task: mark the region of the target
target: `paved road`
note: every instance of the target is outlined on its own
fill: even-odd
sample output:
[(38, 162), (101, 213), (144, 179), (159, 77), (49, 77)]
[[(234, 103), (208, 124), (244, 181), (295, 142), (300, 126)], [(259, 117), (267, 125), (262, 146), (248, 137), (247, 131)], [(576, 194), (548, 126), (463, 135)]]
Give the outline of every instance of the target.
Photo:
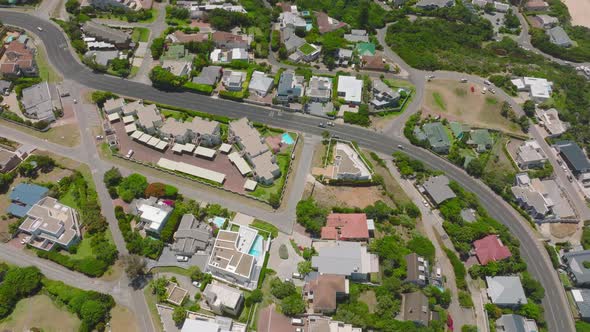
[[(574, 331), (573, 320), (563, 288), (552, 267), (543, 245), (538, 241), (537, 236), (524, 219), (504, 201), (481, 182), (472, 178), (463, 171), (447, 161), (424, 150), (413, 146), (398, 138), (383, 135), (353, 126), (339, 125), (329, 130), (343, 138), (353, 140), (370, 149), (387, 154), (391, 153), (399, 143), (409, 154), (431, 168), (445, 170), (448, 176), (478, 196), (483, 205), (493, 217), (504, 223), (521, 242), (521, 255), (527, 263), (530, 271), (542, 284), (546, 291), (544, 302), (545, 315), (550, 331)], [(47, 48), (49, 58), (53, 65), (68, 78), (95, 89), (112, 91), (132, 97), (149, 99), (172, 105), (200, 110), (214, 114), (221, 114), (233, 117), (247, 116), (252, 120), (264, 122), (270, 125), (320, 135), (323, 129), (317, 127), (317, 119), (296, 114), (284, 113), (280, 116), (268, 117), (269, 110), (259, 107), (210, 98), (196, 94), (159, 91), (149, 86), (107, 76), (93, 74), (75, 60), (61, 31), (52, 23), (21, 13), (6, 11), (0, 11), (0, 18), (4, 23), (19, 26), (26, 29), (33, 30), (40, 25), (44, 30), (41, 36)], [(423, 76), (421, 72), (415, 70), (416, 76), (412, 73), (412, 77)]]

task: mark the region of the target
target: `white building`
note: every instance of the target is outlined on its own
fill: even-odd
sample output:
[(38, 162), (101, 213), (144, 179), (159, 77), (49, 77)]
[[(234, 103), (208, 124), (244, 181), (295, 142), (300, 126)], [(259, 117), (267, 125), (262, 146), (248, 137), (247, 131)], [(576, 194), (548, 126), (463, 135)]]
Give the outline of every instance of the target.
[(251, 78), (249, 86), (249, 90), (251, 95), (255, 95), (261, 97), (265, 97), (269, 93), (272, 88), (274, 83), (274, 79), (270, 77), (266, 76), (266, 74), (262, 72), (258, 71), (254, 71)]
[(533, 140), (529, 140), (524, 142), (523, 144), (519, 146), (517, 152), (516, 161), (519, 167), (524, 170), (532, 168), (538, 168), (542, 167), (547, 161), (547, 157), (537, 141)]
[(173, 211), (173, 207), (154, 197), (151, 197), (147, 199), (136, 199), (131, 203), (132, 209), (131, 208), (132, 213), (139, 216), (141, 222), (146, 230), (153, 233), (159, 234)]
[(366, 165), (358, 153), (349, 144), (338, 142), (335, 147), (335, 155), (334, 159), (335, 173), (335, 177), (339, 179), (370, 180), (372, 177), (371, 172)]
[(343, 98), (346, 102), (356, 104), (360, 104), (362, 100), (362, 95), (363, 81), (356, 78), (352, 76), (344, 76), (342, 75), (338, 77), (338, 87), (337, 85), (338, 96)]
[(516, 86), (519, 91), (526, 91), (530, 93), (530, 98), (536, 102), (543, 102), (551, 97), (553, 82), (548, 81), (544, 78), (524, 77), (525, 78), (514, 79), (510, 81)]
[(244, 299), (243, 292), (238, 289), (215, 283), (209, 283), (203, 292), (205, 300), (212, 311), (216, 314), (220, 315), (227, 314), (235, 316), (239, 315), (243, 305)]

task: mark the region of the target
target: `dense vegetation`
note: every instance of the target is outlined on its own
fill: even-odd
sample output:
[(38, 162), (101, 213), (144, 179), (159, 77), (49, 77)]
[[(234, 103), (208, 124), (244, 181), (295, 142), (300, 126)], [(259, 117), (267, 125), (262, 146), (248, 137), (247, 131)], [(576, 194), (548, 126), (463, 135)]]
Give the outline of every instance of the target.
[(532, 45), (547, 54), (554, 56), (558, 58), (575, 62), (585, 62), (590, 61), (590, 29), (580, 26), (576, 26), (565, 29), (571, 39), (576, 41), (576, 45), (568, 48), (563, 47), (553, 44), (544, 30), (535, 28), (531, 29), (531, 41)]
[(297, 0), (296, 3), (299, 8), (303, 8), (314, 11), (321, 11), (325, 12), (331, 17), (344, 22), (348, 23), (351, 27), (355, 28), (372, 30), (383, 27), (388, 19), (387, 14), (388, 12), (384, 10), (375, 2), (367, 0), (350, 0), (346, 1), (342, 0)]
[(38, 268), (34, 267), (27, 267), (23, 268), (17, 267), (10, 267), (4, 263), (0, 263), (0, 318), (4, 318), (11, 314), (17, 302), (36, 293), (40, 290), (42, 275)]

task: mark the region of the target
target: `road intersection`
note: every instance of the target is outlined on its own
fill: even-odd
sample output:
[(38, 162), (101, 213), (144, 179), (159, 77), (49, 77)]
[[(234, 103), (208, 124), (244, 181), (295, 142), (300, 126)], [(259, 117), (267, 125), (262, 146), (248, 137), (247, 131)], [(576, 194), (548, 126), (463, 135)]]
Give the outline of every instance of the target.
[[(448, 176), (476, 195), (494, 218), (505, 224), (521, 243), (521, 255), (527, 263), (530, 271), (542, 284), (546, 292), (544, 301), (545, 315), (550, 331), (574, 331), (573, 321), (563, 287), (552, 267), (545, 249), (536, 234), (518, 213), (484, 184), (468, 175), (462, 170), (443, 159), (427, 151), (411, 145), (400, 135), (404, 120), (400, 121), (384, 134), (348, 125), (337, 125), (329, 130), (342, 138), (356, 141), (359, 145), (389, 155), (399, 145), (409, 154), (434, 169), (444, 170)], [(95, 74), (80, 64), (71, 52), (67, 40), (62, 32), (55, 24), (30, 15), (9, 11), (0, 11), (0, 19), (3, 23), (18, 26), (33, 32), (38, 26), (44, 30), (39, 36), (45, 44), (50, 61), (65, 78), (94, 89), (112, 91), (125, 96), (155, 101), (165, 104), (229, 116), (235, 118), (246, 116), (252, 120), (266, 123), (270, 125), (298, 131), (320, 136), (324, 129), (318, 127), (316, 118), (297, 114), (275, 111), (278, 116), (268, 117), (269, 109), (250, 105), (211, 98), (197, 94), (159, 91), (150, 86), (105, 75)], [(101, 161), (94, 151), (64, 148), (54, 144), (38, 142), (39, 147), (75, 159), (88, 162), (94, 168), (93, 173), (105, 215), (109, 221), (113, 234), (118, 233), (114, 219), (112, 204), (102, 183), (102, 175), (110, 166), (107, 162)], [(408, 116), (418, 109), (424, 85), (424, 78), (428, 73), (406, 67), (417, 90), (417, 96), (404, 116)], [(145, 302), (132, 292), (133, 306), (139, 318), (146, 312)], [(437, 76), (453, 77), (457, 78), (468, 76), (458, 73), (444, 73), (436, 72)], [(406, 64), (394, 53), (386, 47), (387, 54), (400, 64)], [(124, 245), (119, 233), (116, 237), (117, 247), (125, 254)], [(295, 217), (293, 209), (287, 209), (288, 213), (283, 216), (292, 223)], [(148, 331), (153, 330), (153, 326), (151, 322), (142, 321), (142, 330)], [(92, 139), (92, 135), (84, 134), (84, 146)], [(469, 76), (470, 81), (483, 82), (482, 78)], [(82, 115), (78, 119), (86, 117)]]

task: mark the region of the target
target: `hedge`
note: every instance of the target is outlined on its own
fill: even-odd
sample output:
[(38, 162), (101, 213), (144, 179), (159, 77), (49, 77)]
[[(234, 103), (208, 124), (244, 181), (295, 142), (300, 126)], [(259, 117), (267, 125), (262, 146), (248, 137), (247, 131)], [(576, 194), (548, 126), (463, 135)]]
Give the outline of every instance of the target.
[(455, 275), (456, 285), (458, 289), (468, 290), (467, 285), (465, 278), (466, 272), (465, 266), (455, 253), (451, 250), (445, 247), (443, 248), (453, 267)]
[(71, 270), (80, 272), (87, 276), (92, 277), (100, 277), (108, 270), (109, 266), (107, 262), (91, 257), (86, 258), (82, 259), (72, 259), (71, 257), (67, 256), (55, 251), (47, 251), (37, 250), (36, 252), (38, 257), (50, 260), (67, 268)]
[(257, 219), (255, 219), (251, 224), (250, 226), (261, 230), (269, 232), (272, 238), (274, 238), (278, 237), (278, 235), (279, 231), (277, 227), (268, 222)]
[(171, 105), (164, 104), (150, 101), (144, 101), (144, 104), (148, 105), (151, 104), (155, 104), (157, 107), (176, 111), (183, 112), (191, 116), (196, 117), (200, 117), (204, 119), (207, 119), (215, 121), (226, 124), (227, 124), (234, 119), (226, 116), (218, 115), (211, 114), (179, 107)]
[(177, 208), (173, 210), (173, 211), (169, 218), (166, 222), (160, 233), (160, 238), (163, 242), (170, 243), (174, 242), (174, 234), (178, 228), (181, 218), (184, 213), (184, 209)]
[(245, 97), (243, 91), (232, 91), (222, 90), (218, 93), (221, 98), (230, 100), (242, 102)]
[(207, 95), (211, 95), (213, 93), (214, 87), (209, 85), (190, 82), (186, 82), (182, 87), (188, 91)]

